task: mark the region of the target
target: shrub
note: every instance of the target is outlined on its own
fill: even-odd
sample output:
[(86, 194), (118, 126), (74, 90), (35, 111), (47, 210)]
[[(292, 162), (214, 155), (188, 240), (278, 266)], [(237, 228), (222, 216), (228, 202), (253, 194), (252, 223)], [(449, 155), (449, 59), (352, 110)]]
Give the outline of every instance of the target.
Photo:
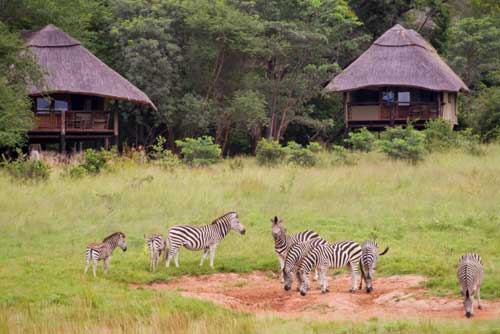
[(438, 119), (434, 120), (430, 120), (426, 122), (426, 127), (424, 131), (425, 137), (425, 142), (426, 148), (430, 151), (442, 151), (450, 149), (455, 146), (456, 146), (457, 142), (455, 132), (454, 132), (450, 123), (442, 119)]
[(457, 140), (456, 138), (457, 145), (463, 149), (466, 152), (472, 155), (476, 155), (477, 156), (486, 154), (481, 145), (479, 135), (473, 134), (472, 129), (466, 129), (456, 133)]
[(13, 161), (5, 161), (2, 163), (10, 176), (16, 179), (23, 181), (29, 181), (36, 182), (43, 181), (48, 179), (50, 175), (50, 167), (45, 163), (41, 160), (29, 160), (25, 154), (18, 150), (18, 159)]
[(375, 136), (369, 131), (365, 128), (362, 128), (353, 132), (349, 132), (349, 138), (344, 141), (354, 150), (358, 150), (364, 152), (369, 152), (373, 150), (375, 140)]
[(219, 162), (221, 158), (221, 149), (218, 145), (213, 143), (213, 138), (209, 136), (204, 136), (196, 139), (191, 138), (187, 138), (183, 140), (177, 140), (176, 145), (181, 148), (181, 154), (184, 162), (191, 166), (204, 166), (213, 164)]
[(288, 162), (300, 166), (307, 167), (311, 167), (316, 165), (317, 161), (316, 157), (311, 150), (303, 147), (295, 142), (292, 141), (287, 143), (285, 150), (288, 155)]
[(84, 159), (80, 166), (85, 169), (88, 174), (99, 174), (104, 167), (105, 167), (107, 162), (106, 158), (106, 154), (102, 151), (97, 151), (93, 149), (87, 149), (84, 153)]
[(174, 154), (169, 150), (165, 149), (164, 146), (166, 142), (166, 138), (159, 136), (156, 143), (151, 146), (151, 151), (150, 155), (156, 165), (163, 169), (172, 170), (180, 165), (180, 159)]
[(349, 152), (346, 148), (342, 147), (343, 146), (333, 145), (331, 151), (332, 151), (332, 155), (331, 164), (335, 166), (340, 165), (355, 165), (357, 162), (357, 160), (353, 154)]
[(323, 147), (320, 143), (316, 142), (311, 142), (307, 145), (307, 149), (314, 153), (319, 153), (323, 151)]
[(286, 157), (286, 153), (283, 147), (276, 141), (264, 139), (261, 139), (258, 143), (256, 150), (256, 157), (259, 164), (264, 165), (276, 165)]
[(73, 165), (75, 166), (71, 166), (67, 169), (65, 174), (71, 178), (76, 178), (74, 179), (81, 178), (87, 174), (87, 170), (83, 167), (80, 165)]
[(382, 152), (386, 153), (390, 157), (394, 159), (401, 159), (406, 160), (414, 164), (423, 159), (426, 152), (425, 147), (425, 136), (423, 133), (415, 130), (409, 123), (406, 128), (400, 126), (386, 129), (382, 134), (382, 139), (377, 142)]
[(230, 159), (229, 164), (230, 169), (233, 170), (239, 170), (244, 168), (244, 164), (242, 159), (238, 158), (232, 158), (234, 159)]

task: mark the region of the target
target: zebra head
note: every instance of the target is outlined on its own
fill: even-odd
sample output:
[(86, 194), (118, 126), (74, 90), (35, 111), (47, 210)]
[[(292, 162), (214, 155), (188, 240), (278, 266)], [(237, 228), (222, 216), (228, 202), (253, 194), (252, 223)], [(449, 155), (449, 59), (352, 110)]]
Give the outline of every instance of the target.
[(471, 294), (470, 295), (468, 288), (465, 292), (465, 295), (462, 291), (462, 293), (464, 296), (464, 300), (463, 302), (465, 311), (465, 315), (468, 319), (469, 318), (473, 316), (473, 300)]
[(246, 231), (245, 227), (239, 220), (238, 214), (235, 212), (231, 212), (228, 216), (229, 224), (230, 228), (235, 231), (238, 232), (243, 235), (247, 232)]
[(127, 247), (125, 239), (125, 234), (121, 232), (118, 233), (119, 238), (118, 239), (117, 244), (122, 250), (124, 253), (127, 249)]
[(286, 229), (284, 225), (283, 220), (278, 218), (276, 215), (275, 217), (271, 219), (272, 225), (272, 234), (274, 239), (277, 240), (281, 239), (285, 234), (286, 236)]

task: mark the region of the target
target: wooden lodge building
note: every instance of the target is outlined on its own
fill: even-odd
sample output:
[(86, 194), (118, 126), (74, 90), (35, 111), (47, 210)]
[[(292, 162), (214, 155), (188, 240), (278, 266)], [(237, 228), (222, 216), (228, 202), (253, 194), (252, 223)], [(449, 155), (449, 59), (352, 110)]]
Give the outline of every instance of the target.
[(422, 127), (427, 120), (439, 118), (445, 119), (453, 126), (457, 124), (457, 93), (462, 92), (469, 92), (467, 86), (439, 56), (435, 49), (414, 30), (406, 29), (400, 25), (395, 25), (380, 37), (357, 59), (331, 81), (326, 87), (326, 91), (343, 92), (346, 130), (355, 128), (366, 127), (370, 129), (381, 129), (388, 126), (403, 125), (410, 119), (416, 127)]
[(35, 115), (35, 127), (28, 134), (29, 143), (60, 143), (60, 151), (65, 151), (67, 142), (75, 144), (87, 141), (101, 143), (108, 147), (111, 139), (117, 144), (119, 135), (118, 112), (116, 108), (111, 112), (111, 102), (119, 100), (128, 101), (156, 109), (148, 96), (119, 74), (105, 64), (84, 47), (81, 43), (53, 25), (48, 25), (38, 30), (23, 33), (23, 37), (27, 46), (34, 55), (37, 62), (45, 73), (42, 87), (30, 87), (29, 94), (33, 102), (33, 111)]

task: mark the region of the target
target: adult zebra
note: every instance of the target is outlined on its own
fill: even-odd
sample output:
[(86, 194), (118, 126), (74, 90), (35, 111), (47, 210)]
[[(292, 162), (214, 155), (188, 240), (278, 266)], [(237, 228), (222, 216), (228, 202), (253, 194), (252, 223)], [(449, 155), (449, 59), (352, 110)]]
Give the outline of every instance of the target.
[(304, 296), (310, 288), (309, 279), (309, 273), (314, 267), (318, 268), (322, 294), (328, 292), (327, 271), (330, 268), (340, 268), (349, 265), (351, 273), (351, 288), (349, 291), (354, 293), (356, 291), (357, 273), (362, 252), (359, 244), (353, 241), (341, 241), (333, 244), (321, 245), (314, 247), (302, 261), (298, 269), (298, 276), (300, 284), (300, 293)]
[(90, 260), (93, 259), (93, 274), (96, 278), (96, 269), (98, 261), (103, 260), (104, 266), (104, 273), (106, 274), (108, 270), (109, 266), (109, 261), (112, 253), (117, 246), (121, 248), (124, 252), (128, 249), (125, 241), (125, 237), (124, 233), (120, 232), (116, 232), (103, 239), (102, 243), (92, 243), (87, 246), (86, 251), (86, 264), (84, 274), (86, 274), (90, 263)]
[(361, 278), (359, 286), (359, 289), (362, 289), (363, 280), (365, 280), (366, 286), (366, 292), (369, 293), (373, 290), (372, 280), (374, 273), (375, 268), (378, 261), (378, 257), (383, 255), (387, 253), (390, 247), (386, 247), (382, 253), (378, 254), (378, 245), (376, 241), (372, 240), (367, 240), (361, 244), (362, 254), (360, 264), (361, 274)]
[(480, 288), (483, 280), (484, 272), (481, 257), (477, 254), (473, 253), (469, 253), (461, 256), (457, 272), (457, 276), (461, 289), (461, 293), (464, 298), (465, 317), (470, 318), (473, 314), (473, 295), (476, 294), (478, 305), (478, 309), (482, 309), (480, 298)]
[(298, 279), (298, 267), (305, 256), (307, 256), (311, 250), (315, 247), (319, 245), (326, 245), (327, 241), (321, 238), (317, 238), (302, 242), (298, 242), (293, 245), (289, 250), (286, 257), (283, 272), (284, 284), (285, 282), (284, 289), (287, 291), (291, 289), (293, 280), (293, 276), (292, 273), (295, 272)]
[(191, 251), (204, 250), (200, 262), (200, 267), (202, 265), (209, 251), (210, 251), (210, 267), (213, 267), (213, 262), (216, 248), (220, 242), (224, 239), (231, 229), (236, 231), (243, 235), (246, 231), (244, 226), (240, 223), (237, 212), (229, 212), (214, 220), (211, 224), (203, 226), (185, 225), (176, 225), (170, 228), (168, 236), (168, 255), (166, 263), (166, 267), (168, 267), (173, 256), (176, 267), (179, 267), (178, 260), (179, 249), (183, 246)]
[(283, 274), (284, 266), (287, 254), (290, 248), (295, 244), (299, 242), (304, 242), (309, 240), (321, 238), (316, 232), (310, 230), (306, 230), (302, 232), (295, 234), (291, 235), (287, 234), (284, 224), (283, 220), (276, 216), (271, 219), (272, 225), (272, 233), (275, 243), (275, 252), (278, 258), (280, 265), (280, 281), (284, 284), (284, 278)]
[(162, 254), (166, 254), (167, 247), (167, 243), (163, 236), (159, 234), (155, 235), (152, 235), (148, 238), (145, 237), (147, 245), (150, 255), (150, 271), (155, 272), (158, 265), (159, 260)]

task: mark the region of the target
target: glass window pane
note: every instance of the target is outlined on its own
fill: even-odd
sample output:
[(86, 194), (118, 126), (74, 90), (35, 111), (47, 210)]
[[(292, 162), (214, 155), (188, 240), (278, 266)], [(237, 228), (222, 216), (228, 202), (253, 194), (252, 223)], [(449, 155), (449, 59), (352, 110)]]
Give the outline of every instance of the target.
[(384, 104), (389, 105), (393, 103), (395, 95), (393, 91), (386, 91), (382, 93), (382, 99), (384, 103)]
[(71, 98), (71, 110), (75, 110), (79, 111), (84, 110), (85, 102), (85, 98), (87, 97), (80, 95), (72, 95)]
[(60, 111), (64, 110), (65, 111), (69, 110), (68, 109), (68, 102), (64, 100), (54, 100), (54, 109)]
[(96, 96), (92, 97), (91, 106), (91, 110), (98, 111), (103, 110), (104, 100), (104, 99), (100, 97), (94, 97)]
[(38, 97), (36, 100), (36, 107), (37, 111), (49, 111), (51, 103), (50, 98), (42, 97)]
[(357, 104), (355, 103), (364, 104), (378, 104), (379, 102), (379, 95), (378, 91), (374, 90), (365, 90), (361, 89), (363, 90), (359, 90), (352, 92), (352, 103)]
[(410, 104), (410, 92), (398, 92), (398, 105), (403, 106), (409, 106)]

